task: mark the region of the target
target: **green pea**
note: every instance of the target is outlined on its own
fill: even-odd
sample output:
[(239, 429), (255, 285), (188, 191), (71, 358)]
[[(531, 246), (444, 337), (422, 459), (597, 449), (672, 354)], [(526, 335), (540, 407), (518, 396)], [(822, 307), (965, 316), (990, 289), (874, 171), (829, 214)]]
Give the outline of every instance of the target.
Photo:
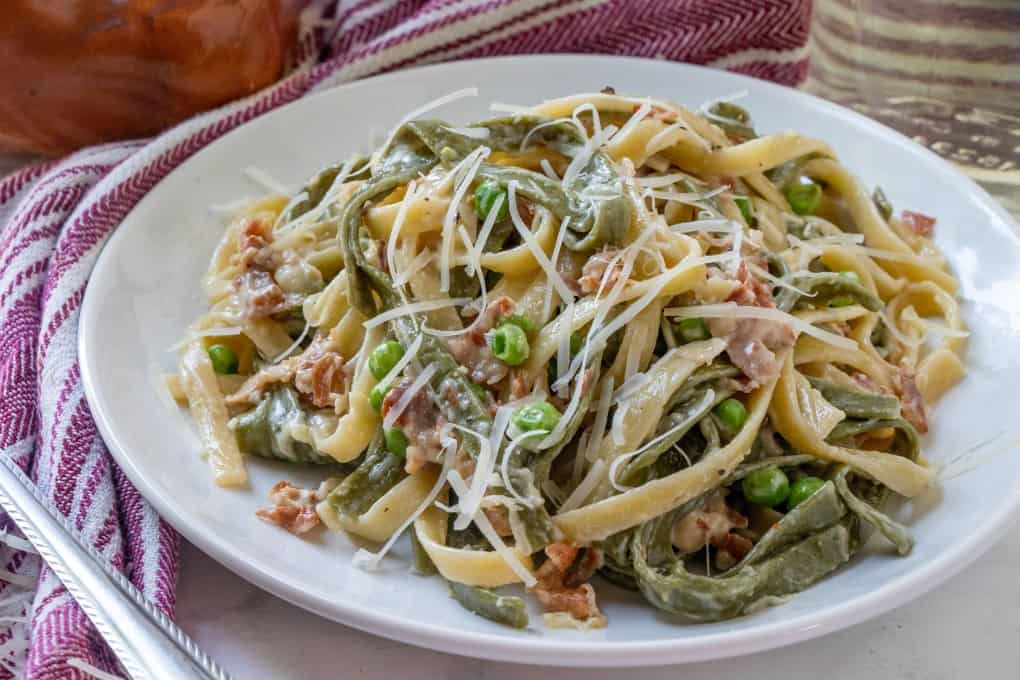
[(755, 226), (756, 220), (754, 213), (753, 203), (749, 197), (741, 196), (736, 196), (734, 200), (748, 226)]
[(789, 480), (782, 470), (775, 466), (770, 466), (753, 471), (743, 479), (742, 484), (743, 494), (748, 501), (769, 507), (775, 507), (785, 501), (790, 494)]
[(377, 412), (381, 412), (382, 404), (390, 386), (386, 386), (382, 383), (377, 383), (370, 392), (369, 398), (371, 407)]
[(714, 412), (731, 436), (740, 431), (746, 421), (748, 415), (745, 407), (742, 402), (734, 398), (727, 398), (715, 407)]
[(406, 435), (401, 429), (395, 427), (385, 430), (384, 435), (385, 444), (388, 451), (398, 456), (405, 457), (409, 441)]
[(815, 477), (804, 477), (796, 481), (791, 485), (789, 495), (787, 501), (787, 509), (791, 510), (807, 499), (824, 486), (825, 480)]
[(525, 333), (530, 335), (537, 330), (535, 323), (523, 315), (518, 314), (514, 314), (504, 317), (500, 323), (502, 324), (511, 324), (520, 327)]
[(398, 342), (391, 340), (382, 343), (374, 348), (369, 356), (368, 365), (374, 377), (378, 380), (383, 379), (393, 368), (399, 361), (404, 353), (403, 349)]
[(489, 337), (490, 347), (495, 357), (508, 365), (515, 366), (522, 364), (528, 357), (530, 353), (530, 346), (524, 330), (514, 324), (503, 324), (492, 331)]
[(502, 221), (508, 216), (508, 198), (506, 190), (496, 182), (487, 181), (479, 184), (475, 191), (474, 200), (474, 205), (476, 213), (479, 219), (484, 221), (500, 196), (504, 197), (495, 220)]
[(541, 430), (550, 431), (555, 428), (560, 419), (561, 415), (557, 409), (548, 402), (543, 401), (530, 403), (520, 407), (512, 417), (512, 424), (522, 432)]
[(705, 321), (700, 318), (686, 318), (680, 320), (677, 325), (678, 331), (682, 339), (685, 343), (709, 339), (711, 335)]
[(221, 344), (214, 344), (209, 347), (207, 351), (215, 372), (221, 374), (235, 374), (238, 370), (238, 359), (236, 353), (228, 346)]
[(820, 203), (822, 191), (820, 185), (813, 183), (803, 184), (793, 183), (786, 188), (785, 195), (793, 211), (798, 214), (803, 215), (810, 215), (815, 213)]

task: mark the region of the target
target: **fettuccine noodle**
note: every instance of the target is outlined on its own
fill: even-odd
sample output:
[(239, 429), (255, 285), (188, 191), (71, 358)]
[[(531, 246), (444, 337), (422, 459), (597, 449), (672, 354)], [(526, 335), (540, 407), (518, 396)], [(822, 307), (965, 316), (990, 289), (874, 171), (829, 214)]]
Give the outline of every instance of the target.
[(330, 482), (315, 490), (279, 483), (260, 517), (299, 535), (321, 523), (381, 545), (357, 554), (356, 563), (372, 569), (405, 530), (412, 533), (416, 569), (447, 580), (454, 598), (472, 612), (512, 626), (528, 625), (521, 598), (491, 589), (521, 582), (545, 606), (549, 625), (605, 626), (590, 579), (597, 575), (639, 590), (652, 605), (690, 620), (717, 620), (747, 613), (807, 587), (849, 559), (871, 525), (905, 554), (913, 543), (906, 529), (880, 511), (887, 495), (920, 496), (935, 480), (918, 447), (933, 403), (963, 377), (967, 333), (956, 296), (957, 283), (931, 239), (935, 219), (907, 210), (897, 216), (879, 189), (873, 197), (826, 143), (797, 132), (758, 135), (746, 110), (724, 101), (695, 113), (672, 102), (605, 92), (547, 101), (525, 112), (463, 126), (422, 119), (402, 123), (376, 153), (324, 169), (295, 194), (258, 199), (230, 222), (203, 281), (210, 311), (194, 322), (181, 346), (180, 371), (166, 383), (190, 408), (218, 485), (246, 484), (244, 454), (320, 467)]

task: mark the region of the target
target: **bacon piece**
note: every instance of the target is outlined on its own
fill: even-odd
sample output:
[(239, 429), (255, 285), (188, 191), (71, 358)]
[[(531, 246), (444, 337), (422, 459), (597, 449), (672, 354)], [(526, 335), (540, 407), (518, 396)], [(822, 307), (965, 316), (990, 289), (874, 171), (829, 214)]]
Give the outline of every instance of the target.
[(523, 371), (518, 370), (511, 371), (510, 388), (510, 396), (512, 400), (518, 400), (527, 397), (531, 391), (531, 384), (528, 375)]
[(461, 476), (461, 478), (466, 480), (471, 479), (476, 467), (475, 461), (462, 447), (455, 452), (454, 467)]
[(451, 339), (448, 345), (451, 353), (460, 365), (468, 369), (468, 376), (475, 382), (482, 385), (491, 386), (500, 383), (510, 373), (507, 365), (497, 359), (486, 343), (477, 344), (469, 340), (463, 340), (464, 336)]
[[(733, 529), (743, 529), (748, 527), (748, 519), (728, 506), (722, 493), (717, 490), (707, 498), (704, 508), (690, 512), (679, 519), (672, 529), (672, 542), (682, 554), (691, 554), (709, 545), (718, 547), (717, 562), (722, 569), (728, 562), (730, 567), (744, 557), (754, 545), (743, 536), (731, 533)], [(718, 559), (722, 553), (727, 553), (720, 563)]]
[(524, 224), (530, 226), (533, 222), (535, 213), (531, 203), (518, 194), (516, 197), (516, 204), (518, 212)]
[(482, 317), (471, 331), (450, 339), (447, 344), (449, 350), (460, 365), (468, 369), (469, 375), (474, 382), (484, 385), (494, 385), (502, 381), (507, 375), (509, 371), (508, 367), (493, 355), (484, 336), (498, 324), (499, 320), (513, 313), (514, 303), (510, 298), (503, 296), (494, 300), (481, 312)]
[(270, 221), (262, 215), (247, 218), (242, 225), (238, 234), (238, 260), (244, 270), (255, 269), (272, 272), (279, 264), (279, 257), (270, 246), (273, 239)]
[(481, 312), (482, 317), (474, 328), (464, 335), (469, 336), (471, 340), (477, 344), (485, 344), (485, 334), (497, 325), (500, 319), (504, 317), (512, 314), (515, 306), (513, 300), (506, 296), (502, 296), (490, 302), (486, 308)]
[(588, 582), (592, 576), (603, 563), (602, 551), (592, 547), (581, 547), (571, 543), (562, 542), (548, 545), (544, 550), (548, 559), (535, 571), (537, 583), (532, 590), (548, 612), (566, 612), (579, 621), (605, 621), (597, 606), (594, 589)]
[[(710, 319), (709, 326), (713, 336), (726, 338), (727, 344), (727, 353), (730, 359), (751, 381), (749, 387), (753, 388), (772, 381), (778, 376), (781, 367), (776, 355), (793, 346), (796, 338), (791, 328), (783, 323), (758, 319), (724, 319)], [(746, 263), (742, 259), (735, 278), (736, 286), (726, 299), (740, 305), (775, 308), (775, 304), (768, 286), (752, 275)]]
[(303, 394), (310, 395), (312, 403), (319, 408), (332, 407), (338, 394), (344, 391), (344, 381), (346, 377), (341, 370), (344, 365), (344, 358), (336, 352), (334, 339), (329, 336), (318, 336), (297, 359), (294, 377), (295, 387)]
[[(595, 293), (602, 285), (602, 280), (607, 279), (603, 288), (606, 291), (611, 290), (618, 280), (622, 269), (622, 263), (618, 260), (612, 264), (612, 259), (620, 252), (616, 249), (606, 248), (591, 255), (582, 268), (582, 276), (578, 281), (581, 291), (586, 294)], [(611, 264), (613, 269), (606, 276)]]
[(725, 301), (735, 302), (739, 305), (745, 305), (774, 308), (775, 304), (769, 287), (766, 283), (754, 277), (749, 268), (746, 261), (742, 259), (738, 268), (735, 278), (737, 285)]
[(270, 499), (274, 505), (272, 508), (257, 510), (256, 514), (259, 518), (285, 529), (294, 535), (300, 535), (309, 531), (319, 523), (319, 518), (315, 510), (315, 506), (319, 499), (316, 491), (293, 486), (289, 481), (280, 481), (271, 488)]
[(225, 397), (225, 403), (230, 407), (245, 406), (254, 406), (261, 400), (266, 390), (276, 384), (290, 381), (293, 377), (296, 364), (296, 357), (279, 363), (268, 366), (247, 378), (240, 388), (234, 393)]
[(497, 534), (502, 537), (507, 537), (512, 536), (512, 529), (509, 523), (506, 508), (501, 507), (487, 507), (482, 509), (486, 517), (492, 525)]
[(795, 339), (793, 331), (787, 326), (778, 322), (756, 319), (719, 319), (710, 321), (709, 325), (713, 335), (725, 335), (727, 339), (727, 353), (731, 360), (751, 381), (751, 386), (756, 387), (770, 382), (778, 376), (781, 366), (776, 354), (793, 346)]
[(928, 429), (928, 423), (925, 402), (916, 384), (914, 372), (905, 365), (901, 364), (893, 374), (893, 385), (895, 393), (900, 400), (903, 417), (909, 422), (921, 433), (926, 433)]
[(727, 506), (721, 493), (715, 492), (707, 500), (704, 508), (692, 511), (682, 516), (675, 524), (672, 531), (672, 542), (682, 554), (689, 554), (697, 551), (708, 545), (723, 542), (732, 528), (742, 528), (747, 526), (747, 519)]
[(344, 358), (335, 351), (335, 339), (330, 336), (318, 336), (300, 355), (269, 365), (248, 378), (236, 392), (226, 397), (225, 401), (228, 406), (255, 405), (261, 400), (266, 390), (273, 385), (293, 380), (295, 388), (302, 394), (310, 396), (313, 404), (320, 408), (331, 408), (337, 395), (346, 391), (345, 380), (349, 377), (341, 370), (344, 366)]
[(901, 219), (906, 226), (914, 233), (923, 237), (929, 238), (933, 235), (933, 231), (936, 220), (935, 218), (924, 214), (906, 210), (901, 211)]
[[(405, 469), (410, 475), (416, 472), (429, 462), (436, 462), (441, 451), (440, 434), (444, 422), (431, 397), (428, 389), (423, 388), (415, 394), (396, 420), (395, 425), (400, 427), (409, 441), (406, 453)], [(403, 378), (392, 386), (384, 398), (380, 413), (384, 417), (395, 406), (413, 382), (412, 378)]]
[(727, 570), (731, 568), (741, 561), (750, 551), (753, 547), (753, 543), (750, 539), (735, 533), (728, 533), (723, 544), (717, 546), (717, 550), (715, 558), (716, 567), (722, 570)]
[(239, 293), (244, 306), (244, 317), (249, 318), (263, 318), (284, 311), (289, 307), (287, 297), (268, 272), (260, 269), (251, 269), (237, 276), (233, 282), (235, 290)]

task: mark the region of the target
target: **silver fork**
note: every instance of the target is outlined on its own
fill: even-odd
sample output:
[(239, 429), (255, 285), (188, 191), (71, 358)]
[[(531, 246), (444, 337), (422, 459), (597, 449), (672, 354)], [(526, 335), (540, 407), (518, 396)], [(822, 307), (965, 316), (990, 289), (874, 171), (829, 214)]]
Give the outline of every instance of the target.
[(9, 457), (0, 455), (0, 504), (71, 594), (116, 655), (133, 680), (154, 678), (172, 680), (200, 678), (208, 680), (229, 680), (230, 676), (207, 655), (169, 617), (156, 607), (122, 574), (111, 566), (94, 548), (79, 541), (68, 520), (53, 508), (47, 500), (40, 498), (33, 483)]

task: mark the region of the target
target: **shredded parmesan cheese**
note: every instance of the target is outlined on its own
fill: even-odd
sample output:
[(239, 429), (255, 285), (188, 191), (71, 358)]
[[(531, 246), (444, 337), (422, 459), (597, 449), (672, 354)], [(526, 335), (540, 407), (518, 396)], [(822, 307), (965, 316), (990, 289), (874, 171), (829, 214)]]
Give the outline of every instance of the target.
[(451, 173), (452, 176), (461, 168), (468, 168), (459, 177), (456, 182), (452, 197), (443, 221), (442, 240), (440, 248), (440, 291), (445, 292), (449, 291), (450, 281), (450, 260), (453, 243), (453, 228), (461, 203), (467, 190), (485, 159), (490, 152), (490, 148), (481, 146), (463, 159)]
[(696, 220), (675, 224), (668, 227), (675, 233), (693, 233), (702, 232), (723, 233), (730, 234), (742, 231), (741, 225), (732, 220), (724, 219), (708, 219)]
[(396, 265), (396, 256), (397, 244), (409, 207), (417, 197), (417, 182), (413, 179), (408, 185), (404, 196), (399, 207), (390, 231), (386, 250), (388, 269), (393, 280), (396, 281), (399, 275)]
[(651, 111), (651, 105), (648, 101), (644, 101), (618, 132), (613, 136), (617, 139), (625, 139), (633, 130)]
[(300, 335), (294, 340), (292, 344), (271, 360), (271, 364), (277, 364), (291, 355), (299, 347), (306, 337), (311, 327), (310, 322), (306, 321), (303, 329)]
[(433, 254), (428, 248), (424, 248), (410, 261), (404, 271), (400, 271), (393, 279), (394, 285), (398, 287), (405, 284), (416, 274), (426, 267), (432, 259)]
[(665, 315), (680, 318), (752, 318), (773, 321), (789, 325), (797, 331), (804, 333), (831, 345), (845, 349), (858, 349), (857, 343), (853, 340), (819, 328), (799, 318), (777, 309), (754, 306), (739, 306), (735, 302), (670, 308), (664, 311)]
[[(650, 155), (655, 154), (671, 146), (677, 142), (681, 135), (679, 133), (686, 129), (686, 125), (683, 121), (679, 121), (668, 126), (651, 137), (647, 142), (645, 146), (645, 152)], [(695, 137), (700, 140), (700, 137)]]
[[(569, 368), (570, 360), (570, 340), (572, 333), (572, 325), (575, 309), (573, 303), (569, 303), (563, 313), (563, 317), (567, 320), (561, 326), (561, 331), (558, 339), (557, 356), (557, 377), (564, 375)], [(567, 385), (565, 383), (558, 392), (558, 395), (562, 397), (567, 389)]]
[(595, 460), (602, 442), (608, 422), (608, 416), (612, 401), (614, 381), (610, 375), (602, 381), (600, 394), (596, 409), (596, 414), (587, 448), (584, 454), (586, 459), (590, 461)]
[(727, 187), (724, 185), (703, 193), (689, 192), (661, 191), (653, 190), (651, 196), (657, 199), (691, 205), (698, 207), (702, 207), (701, 202), (714, 197), (726, 191)]
[(557, 175), (554, 169), (548, 159), (544, 158), (540, 160), (540, 166), (547, 177), (555, 181), (560, 181), (561, 178)]
[(625, 442), (625, 437), (623, 428), (625, 419), (630, 406), (629, 402), (623, 402), (617, 408), (614, 414), (610, 431), (610, 435), (615, 446), (622, 446)]
[[(554, 245), (551, 262), (555, 264), (559, 259), (565, 235), (569, 225), (570, 216), (566, 216), (561, 222)], [(551, 313), (553, 287), (550, 282), (546, 287), (544, 293), (542, 319), (543, 322), (549, 318)]]
[(554, 445), (566, 429), (570, 420), (572, 420), (578, 409), (583, 395), (582, 384), (583, 380), (579, 378), (576, 382), (575, 389), (572, 398), (564, 412), (554, 428), (550, 433), (548, 437), (538, 444), (538, 449), (546, 449)]
[(563, 503), (558, 512), (565, 513), (580, 507), (585, 500), (589, 497), (601, 480), (606, 468), (605, 462), (600, 459), (595, 462), (587, 474), (575, 488)]
[(636, 373), (629, 378), (625, 380), (615, 392), (613, 392), (611, 402), (615, 404), (627, 399), (647, 384), (651, 380), (646, 373)]
[(447, 299), (425, 300), (411, 303), (390, 309), (364, 322), (364, 328), (370, 329), (400, 317), (452, 307), (460, 307), (473, 301), (469, 298), (445, 298)]
[(709, 113), (712, 107), (720, 103), (731, 102), (747, 97), (750, 93), (744, 89), (724, 96), (708, 100), (701, 104), (697, 109), (698, 113), (705, 115)]
[(546, 274), (550, 285), (555, 287), (562, 300), (568, 303), (573, 301), (574, 295), (566, 285), (550, 260), (527, 225), (525, 225), (516, 205), (516, 180), (508, 183), (508, 198), (509, 210), (513, 224), (524, 242)]
[(490, 132), (488, 128), (480, 127), (458, 127), (446, 126), (446, 129), (451, 132), (467, 137), (478, 140), (484, 140), (490, 138)]
[(499, 102), (492, 102), (489, 106), (489, 111), (500, 113), (509, 113), (517, 115), (526, 115), (531, 113), (532, 111), (531, 107), (510, 104)]
[(394, 424), (420, 390), (424, 388), (437, 370), (437, 366), (433, 363), (425, 367), (399, 399), (387, 412), (383, 422), (383, 431), (387, 430), (393, 427)]
[(475, 462), (475, 467), (468, 493), (458, 500), (459, 513), (454, 523), (454, 530), (462, 531), (468, 527), (474, 516), (479, 510), (490, 477), (495, 467), (495, 453), (488, 438), (480, 433), (451, 422), (453, 428), (466, 434), (475, 437), (479, 440), (480, 447), (478, 456)]
[(423, 340), (423, 336), (419, 334), (397, 362), (385, 376), (379, 382), (385, 388), (392, 384), (401, 374), (406, 367), (411, 361), (415, 359), (422, 345)]
[(645, 341), (646, 329), (643, 327), (636, 329), (635, 336), (627, 349), (624, 379), (624, 384), (636, 375), (640, 366), (641, 355)]
[(480, 260), (482, 252), (490, 236), (496, 220), (499, 214), (505, 200), (504, 196), (501, 192), (495, 200), (483, 223), (480, 233), (479, 233), (474, 246), (469, 253), (470, 261), (470, 266), (477, 270), (481, 268)]
[(676, 172), (670, 174), (658, 176), (640, 177), (634, 178), (634, 182), (639, 186), (652, 189), (670, 187), (681, 181), (685, 181), (695, 185), (705, 185), (704, 181), (692, 175), (681, 172)]

